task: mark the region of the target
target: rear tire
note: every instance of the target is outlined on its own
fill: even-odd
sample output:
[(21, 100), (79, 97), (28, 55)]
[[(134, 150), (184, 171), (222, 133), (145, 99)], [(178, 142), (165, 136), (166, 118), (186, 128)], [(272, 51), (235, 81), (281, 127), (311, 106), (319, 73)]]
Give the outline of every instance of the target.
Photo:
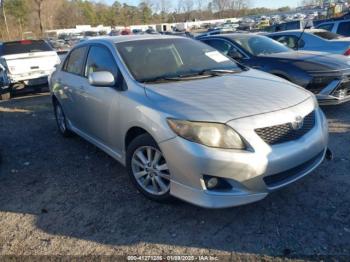
[(69, 129), (67, 124), (67, 120), (62, 107), (58, 101), (57, 100), (53, 102), (54, 108), (54, 112), (57, 125), (60, 132), (62, 136), (67, 137), (73, 136), (71, 135), (73, 134)]
[(5, 92), (7, 93), (0, 94), (0, 100), (5, 100), (3, 101), (8, 100), (11, 98), (11, 93), (9, 92)]
[(165, 159), (159, 147), (153, 138), (146, 133), (135, 138), (130, 144), (127, 149), (126, 158), (126, 165), (128, 173), (133, 183), (142, 194), (151, 200), (164, 203), (169, 203), (173, 199), (170, 194), (170, 173)]

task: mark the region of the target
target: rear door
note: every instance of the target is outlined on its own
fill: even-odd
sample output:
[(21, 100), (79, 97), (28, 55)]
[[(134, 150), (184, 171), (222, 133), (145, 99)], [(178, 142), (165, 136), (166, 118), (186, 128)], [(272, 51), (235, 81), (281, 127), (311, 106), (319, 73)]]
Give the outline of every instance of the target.
[[(116, 87), (98, 87), (90, 85), (87, 80), (84, 88), (85, 96), (84, 104), (81, 107), (82, 113), (82, 118), (85, 124), (84, 128), (86, 129), (89, 136), (90, 136), (99, 142), (111, 148), (116, 148), (116, 139), (119, 135), (119, 107), (120, 93), (118, 92)], [(85, 70), (85, 77), (88, 79), (89, 74), (94, 72), (105, 71), (111, 72), (114, 75), (115, 79), (118, 79), (119, 70), (116, 61), (108, 47), (98, 44), (91, 46), (87, 58)]]
[(82, 106), (85, 102), (85, 95), (84, 88), (87, 84), (87, 80), (84, 75), (84, 72), (86, 57), (88, 50), (88, 46), (84, 46), (73, 49), (66, 59), (58, 76), (56, 81), (63, 93), (60, 97), (61, 102), (65, 112), (69, 120), (74, 127), (81, 129), (84, 127), (84, 122), (81, 116), (83, 113)]

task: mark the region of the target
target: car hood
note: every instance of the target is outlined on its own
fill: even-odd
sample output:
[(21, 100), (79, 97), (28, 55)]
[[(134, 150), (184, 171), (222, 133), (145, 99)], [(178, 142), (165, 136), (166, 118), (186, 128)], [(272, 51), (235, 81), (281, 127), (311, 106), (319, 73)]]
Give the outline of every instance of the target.
[(289, 63), (293, 62), (293, 65), (298, 67), (308, 72), (331, 72), (345, 70), (350, 70), (350, 59), (342, 55), (332, 54), (321, 52), (296, 51), (291, 51), (293, 52), (288, 52), (278, 53), (261, 56), (258, 57), (263, 60), (266, 59), (270, 59), (279, 60), (280, 62)]
[(146, 94), (154, 103), (157, 109), (172, 117), (182, 119), (197, 121), (208, 121), (225, 123), (231, 120), (280, 110), (297, 105), (302, 102), (311, 97), (311, 93), (287, 81), (263, 72), (252, 69), (241, 73), (190, 81), (171, 82), (163, 84), (149, 84), (145, 85), (145, 90)]

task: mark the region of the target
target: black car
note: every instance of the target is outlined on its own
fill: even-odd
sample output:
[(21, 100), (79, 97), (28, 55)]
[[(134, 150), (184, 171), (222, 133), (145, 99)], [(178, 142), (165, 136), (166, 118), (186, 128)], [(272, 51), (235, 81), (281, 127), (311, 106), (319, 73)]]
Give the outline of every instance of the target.
[(247, 66), (270, 73), (290, 81), (307, 89), (317, 95), (320, 104), (339, 104), (350, 100), (350, 62), (347, 58), (340, 55), (332, 55), (324, 53), (295, 51), (267, 37), (261, 35), (239, 33), (213, 36), (198, 37), (197, 39), (213, 47), (224, 54)]

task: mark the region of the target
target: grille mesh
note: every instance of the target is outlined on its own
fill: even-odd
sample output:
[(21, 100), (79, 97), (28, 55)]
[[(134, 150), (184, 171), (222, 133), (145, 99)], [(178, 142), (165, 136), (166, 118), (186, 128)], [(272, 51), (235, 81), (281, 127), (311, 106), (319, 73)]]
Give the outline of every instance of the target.
[(316, 122), (315, 115), (315, 111), (314, 111), (308, 115), (304, 118), (304, 122), (302, 128), (295, 130), (291, 123), (263, 128), (257, 129), (255, 131), (267, 144), (272, 145), (280, 144), (299, 139), (307, 133), (314, 127)]

